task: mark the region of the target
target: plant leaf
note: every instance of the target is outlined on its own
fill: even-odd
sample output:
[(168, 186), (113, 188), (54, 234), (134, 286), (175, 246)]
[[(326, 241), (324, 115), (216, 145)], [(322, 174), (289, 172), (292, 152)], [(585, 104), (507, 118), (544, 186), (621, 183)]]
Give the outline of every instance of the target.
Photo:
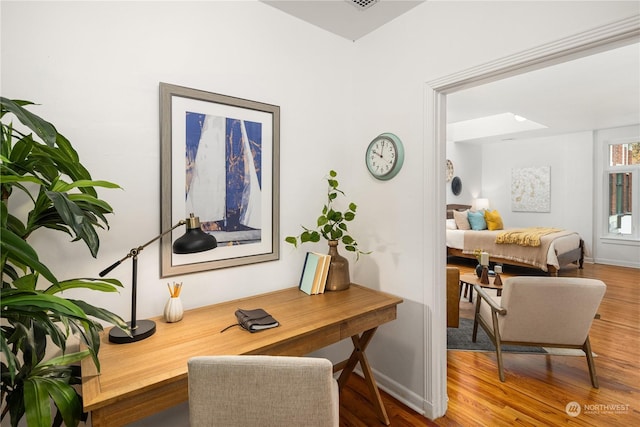
[(48, 295), (43, 293), (29, 292), (5, 292), (3, 288), (2, 297), (2, 301), (3, 307), (10, 306), (14, 308), (18, 307), (22, 307), (26, 308), (33, 307), (45, 312), (45, 313), (50, 311), (61, 315), (83, 320), (87, 320), (85, 313), (73, 303), (68, 300), (52, 295)]
[(7, 254), (8, 258), (19, 262), (29, 267), (33, 270), (39, 273), (52, 283), (57, 283), (58, 281), (51, 271), (43, 264), (39, 260), (36, 252), (30, 245), (11, 231), (3, 227), (1, 231), (2, 237), (0, 240), (0, 247), (3, 253)]
[(55, 357), (51, 358), (44, 362), (39, 363), (32, 372), (37, 374), (51, 367), (58, 366), (64, 366), (79, 362), (83, 359), (90, 355), (89, 350), (84, 350), (82, 351), (76, 352)]
[(77, 279), (72, 279), (61, 281), (45, 290), (44, 293), (52, 295), (56, 293), (71, 289), (81, 288), (94, 290), (104, 292), (118, 292), (117, 287), (123, 287), (122, 283), (116, 279), (103, 279), (81, 278), (75, 278)]
[(293, 245), (295, 246), (293, 247), (297, 247), (297, 238), (293, 236), (288, 236), (285, 238), (285, 242), (289, 243)]
[(72, 228), (77, 238), (81, 239), (85, 242), (94, 258), (97, 257), (97, 253), (99, 248), (99, 239), (95, 230), (90, 223), (86, 220), (84, 212), (74, 202), (70, 200), (66, 194), (51, 191), (47, 191), (46, 194), (53, 203), (56, 210), (66, 225)]
[(29, 427), (51, 427), (51, 417), (49, 399), (49, 395), (45, 387), (38, 381), (30, 378), (29, 378), (24, 381), (24, 401), (30, 404), (25, 405), (27, 423)]
[(75, 188), (97, 187), (101, 187), (113, 189), (117, 189), (122, 188), (118, 185), (108, 181), (100, 180), (79, 180), (71, 183), (64, 183), (63, 181), (59, 181), (54, 188), (51, 189), (54, 191), (61, 192), (65, 193)]
[(0, 96), (0, 102), (3, 112), (3, 116), (6, 111), (13, 113), (18, 119), (22, 123), (38, 135), (48, 146), (55, 146), (57, 132), (54, 126), (50, 123), (46, 121), (22, 107), (22, 105), (32, 104), (27, 102), (10, 100)]
[(73, 427), (77, 426), (80, 420), (79, 415), (83, 412), (78, 394), (74, 388), (70, 386), (67, 382), (59, 379), (55, 379), (41, 378), (40, 381), (48, 394), (54, 402), (60, 413), (66, 427)]

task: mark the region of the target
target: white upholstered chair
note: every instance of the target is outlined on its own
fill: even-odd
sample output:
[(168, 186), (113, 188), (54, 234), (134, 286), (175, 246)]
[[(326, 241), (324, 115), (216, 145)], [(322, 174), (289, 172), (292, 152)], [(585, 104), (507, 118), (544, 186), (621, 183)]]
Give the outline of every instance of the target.
[(505, 382), (502, 357), (501, 345), (524, 345), (546, 347), (575, 348), (582, 349), (585, 353), (593, 387), (599, 388), (588, 333), (607, 286), (602, 281), (593, 279), (561, 277), (514, 277), (503, 281), (502, 297), (490, 296), (482, 287), (474, 285), (478, 294), (472, 340), (476, 341), (478, 324), (486, 331), (496, 348), (499, 377), (501, 381)]
[(268, 356), (256, 355), (254, 356), (205, 356), (191, 358), (188, 362), (189, 408), (190, 425), (194, 427), (213, 426), (235, 427), (303, 426), (332, 427), (339, 425), (339, 406), (338, 385), (333, 376), (333, 365), (328, 359), (304, 357)]

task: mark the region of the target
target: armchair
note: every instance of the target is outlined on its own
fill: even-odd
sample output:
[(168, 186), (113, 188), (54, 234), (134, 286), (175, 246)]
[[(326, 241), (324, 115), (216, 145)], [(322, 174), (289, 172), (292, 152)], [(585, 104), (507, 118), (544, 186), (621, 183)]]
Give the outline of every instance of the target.
[(252, 355), (248, 356), (204, 356), (191, 358), (188, 363), (189, 407), (190, 425), (194, 427), (211, 426), (237, 427), (254, 426), (298, 426), (337, 427), (339, 420), (339, 401), (337, 381), (333, 377), (333, 365), (329, 360), (318, 358)]
[(606, 285), (601, 281), (592, 279), (559, 277), (513, 277), (504, 281), (501, 297), (490, 296), (484, 289), (477, 285), (473, 286), (478, 294), (476, 305), (472, 341), (476, 341), (478, 324), (484, 329), (496, 347), (497, 361), (500, 381), (505, 381), (501, 348), (502, 344), (583, 349), (585, 353), (593, 387), (598, 388), (595, 365), (588, 336), (591, 325), (606, 289)]

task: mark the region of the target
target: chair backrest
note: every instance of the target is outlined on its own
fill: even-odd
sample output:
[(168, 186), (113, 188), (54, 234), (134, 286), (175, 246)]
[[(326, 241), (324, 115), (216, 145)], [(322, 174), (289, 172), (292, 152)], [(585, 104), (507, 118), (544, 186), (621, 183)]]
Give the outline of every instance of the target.
[(602, 281), (593, 279), (561, 277), (513, 277), (504, 281), (501, 302), (501, 306), (507, 310), (507, 315), (498, 317), (502, 340), (552, 344), (582, 345), (587, 338), (592, 322), (606, 290), (606, 286)]
[(189, 406), (190, 423), (192, 427), (213, 426), (235, 427), (262, 426), (314, 426), (321, 427), (338, 426), (339, 419), (338, 408), (338, 387), (333, 375), (333, 364), (327, 359), (303, 357), (267, 356), (207, 356), (191, 358), (188, 362)]

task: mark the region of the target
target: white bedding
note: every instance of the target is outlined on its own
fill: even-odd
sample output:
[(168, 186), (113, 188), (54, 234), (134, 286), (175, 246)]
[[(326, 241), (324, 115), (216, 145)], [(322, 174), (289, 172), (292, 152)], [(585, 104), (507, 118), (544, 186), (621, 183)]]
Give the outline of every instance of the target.
[[(559, 269), (560, 267), (557, 254), (563, 254), (579, 247), (580, 245), (580, 237), (576, 232), (568, 235), (559, 237), (552, 242), (547, 253), (547, 264)], [(446, 241), (447, 247), (463, 250), (464, 248), (464, 235), (465, 231), (457, 229), (456, 230), (446, 229)]]

